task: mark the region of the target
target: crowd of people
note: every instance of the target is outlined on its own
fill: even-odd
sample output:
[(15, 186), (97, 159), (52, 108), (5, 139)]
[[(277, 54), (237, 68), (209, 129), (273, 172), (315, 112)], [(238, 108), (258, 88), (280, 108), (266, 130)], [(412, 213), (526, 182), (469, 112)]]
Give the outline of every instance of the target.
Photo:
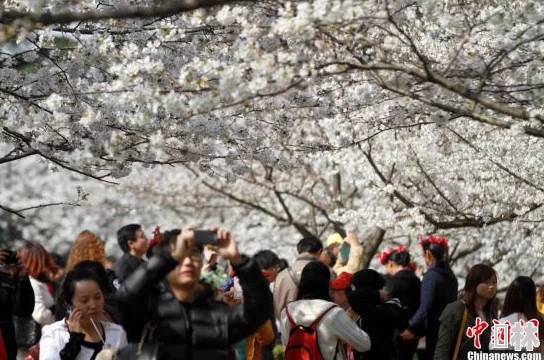
[[(466, 359), (471, 351), (487, 352), (506, 351), (495, 346), (490, 325), (476, 334), (471, 333), (483, 320), (488, 324), (537, 320), (539, 341), (544, 337), (544, 286), (537, 287), (530, 277), (520, 276), (509, 285), (502, 305), (497, 299), (497, 275), (490, 265), (476, 263), (468, 272), (462, 292), (458, 293), (458, 280), (448, 263), (448, 242), (445, 237), (434, 235), (421, 237), (420, 244), (426, 270), (420, 277), (408, 251), (404, 246), (387, 248), (378, 255), (383, 270), (363, 269), (363, 246), (355, 234), (334, 233), (324, 242), (314, 237), (305, 237), (298, 242), (296, 260), (290, 265), (271, 250), (262, 250), (250, 257), (242, 253), (229, 230), (216, 228), (203, 231), (190, 227), (163, 232), (157, 227), (150, 242), (140, 224), (131, 224), (120, 228), (116, 236), (123, 255), (118, 260), (106, 254), (103, 240), (87, 229), (78, 235), (66, 259), (51, 253), (38, 242), (26, 242), (18, 249), (0, 249), (0, 360), (42, 360), (175, 359), (270, 360), (274, 359), (357, 360), (451, 360)], [(542, 342), (526, 347), (524, 351), (542, 353)]]

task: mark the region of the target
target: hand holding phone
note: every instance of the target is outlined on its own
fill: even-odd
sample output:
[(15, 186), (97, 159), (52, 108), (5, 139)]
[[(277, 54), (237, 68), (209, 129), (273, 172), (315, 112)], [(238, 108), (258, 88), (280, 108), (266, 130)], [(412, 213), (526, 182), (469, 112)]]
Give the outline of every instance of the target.
[(83, 333), (81, 325), (81, 320), (83, 313), (79, 310), (72, 308), (72, 309), (69, 313), (67, 321), (67, 324), (70, 332), (81, 333)]
[(171, 253), (172, 257), (178, 261), (183, 259), (190, 255), (195, 242), (194, 239), (194, 234), (195, 226), (187, 226), (183, 227), (181, 233), (177, 237), (175, 246)]
[(347, 242), (343, 242), (339, 250), (340, 257), (342, 258), (343, 262), (347, 262), (349, 258), (350, 252), (350, 246)]

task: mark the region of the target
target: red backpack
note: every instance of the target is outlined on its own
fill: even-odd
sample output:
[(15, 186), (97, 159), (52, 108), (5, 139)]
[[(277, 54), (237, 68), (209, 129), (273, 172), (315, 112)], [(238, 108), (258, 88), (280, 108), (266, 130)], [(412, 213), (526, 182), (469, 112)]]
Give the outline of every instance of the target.
[(291, 328), (290, 333), (283, 360), (323, 360), (323, 357), (320, 351), (318, 343), (318, 337), (317, 326), (325, 314), (337, 306), (333, 305), (324, 312), (314, 321), (308, 327), (296, 324), (290, 315), (288, 307), (286, 307), (286, 312)]

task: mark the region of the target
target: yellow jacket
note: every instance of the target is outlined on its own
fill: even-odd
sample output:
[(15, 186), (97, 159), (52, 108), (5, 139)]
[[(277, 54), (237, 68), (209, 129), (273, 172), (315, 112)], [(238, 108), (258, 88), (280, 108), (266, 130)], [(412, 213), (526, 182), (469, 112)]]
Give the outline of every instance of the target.
[[(536, 299), (537, 308), (540, 313), (544, 315), (544, 298), (541, 297), (542, 291), (542, 289), (538, 289)], [(540, 285), (543, 287), (544, 287), (544, 285)]]
[(253, 334), (246, 338), (245, 351), (246, 356), (246, 360), (262, 360), (262, 347), (274, 342), (275, 336), (271, 322), (272, 321), (268, 320)]

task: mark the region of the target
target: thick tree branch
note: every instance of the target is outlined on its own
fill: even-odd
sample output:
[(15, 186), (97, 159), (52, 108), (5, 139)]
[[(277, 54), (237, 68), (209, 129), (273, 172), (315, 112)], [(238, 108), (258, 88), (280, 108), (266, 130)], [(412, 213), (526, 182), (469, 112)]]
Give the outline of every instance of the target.
[[(129, 7), (112, 10), (95, 10), (83, 12), (67, 12), (54, 14), (46, 12), (42, 13), (7, 11), (0, 12), (0, 23), (7, 24), (11, 24), (18, 20), (24, 20), (34, 24), (40, 24), (44, 26), (51, 25), (70, 24), (68, 23), (90, 21), (94, 22), (102, 20), (115, 19), (143, 18), (156, 17), (167, 17), (201, 8), (206, 8), (233, 2), (230, 0), (185, 0), (183, 1), (170, 1), (163, 5), (144, 8), (145, 7)], [(237, 0), (240, 1), (251, 1), (249, 0)]]

